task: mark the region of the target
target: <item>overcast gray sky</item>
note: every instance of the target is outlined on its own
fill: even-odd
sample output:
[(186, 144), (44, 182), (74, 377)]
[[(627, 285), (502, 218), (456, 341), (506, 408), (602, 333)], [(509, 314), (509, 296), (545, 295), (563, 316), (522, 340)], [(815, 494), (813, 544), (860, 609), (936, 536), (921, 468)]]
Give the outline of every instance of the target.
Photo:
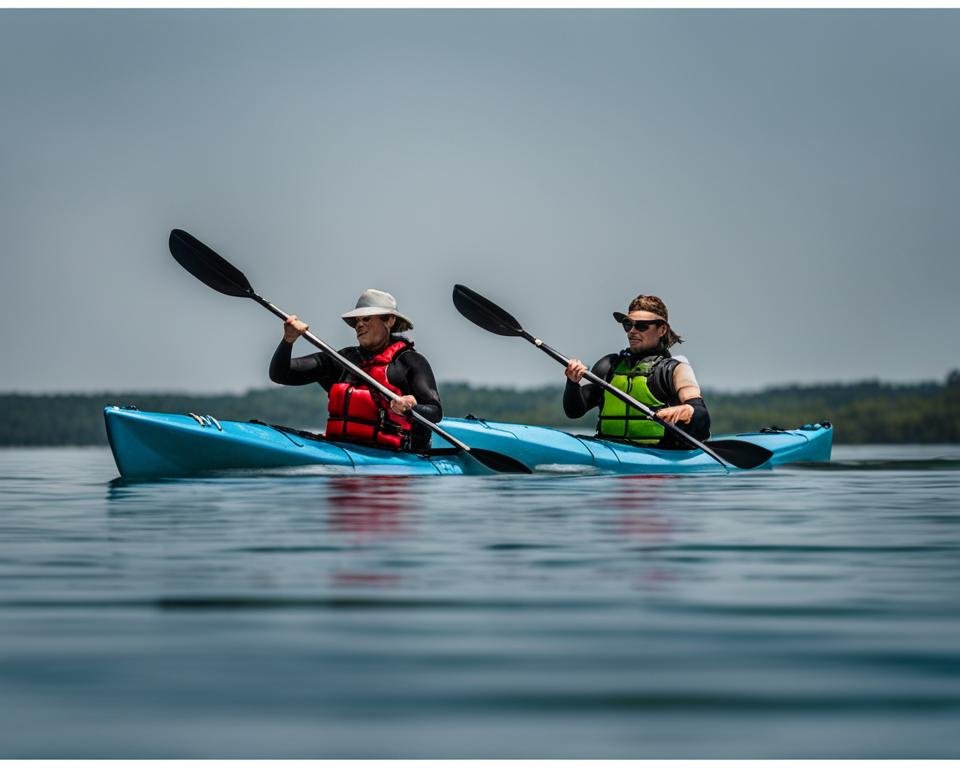
[(490, 336), (459, 316), (449, 300), (453, 283), (462, 282), (497, 301), (552, 346), (590, 362), (625, 343), (610, 314), (641, 292), (661, 295), (704, 387), (734, 391), (787, 382), (941, 379), (960, 364), (960, 259), (960, 11), (383, 11), (0, 10), (0, 391), (52, 392), (130, 389), (232, 391), (262, 386), (281, 324), (253, 302), (218, 295), (185, 273), (166, 251), (169, 229), (183, 227), (240, 266), (263, 296), (306, 319), (319, 336), (340, 347), (354, 338), (339, 318), (366, 286), (391, 291), (416, 324), (415, 339), (441, 380), (528, 385), (562, 381), (561, 367), (523, 341)]

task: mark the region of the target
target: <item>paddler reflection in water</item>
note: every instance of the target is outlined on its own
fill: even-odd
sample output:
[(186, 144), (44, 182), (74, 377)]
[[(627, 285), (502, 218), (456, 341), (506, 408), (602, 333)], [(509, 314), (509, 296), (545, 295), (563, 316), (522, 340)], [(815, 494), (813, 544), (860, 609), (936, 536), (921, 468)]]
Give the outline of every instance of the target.
[[(710, 418), (692, 367), (684, 356), (672, 356), (669, 349), (683, 340), (670, 328), (667, 309), (660, 297), (639, 294), (629, 305), (628, 313), (614, 312), (613, 316), (626, 332), (629, 346), (620, 352), (607, 355), (592, 366), (593, 373), (652, 409), (665, 421), (677, 426), (698, 440), (706, 440), (710, 433)], [(671, 448), (689, 448), (681, 439), (598, 385), (590, 383), (581, 386), (580, 382), (587, 368), (580, 360), (571, 360), (565, 371), (567, 380), (563, 401), (564, 411), (569, 418), (578, 418), (594, 407), (600, 407), (597, 436), (607, 439), (625, 440), (635, 444)]]
[(328, 418), (325, 436), (330, 439), (362, 443), (395, 450), (420, 451), (430, 446), (431, 433), (428, 428), (412, 420), (407, 414), (412, 409), (436, 424), (442, 417), (442, 408), (434, 375), (426, 358), (413, 349), (413, 341), (399, 335), (413, 329), (413, 322), (398, 311), (396, 299), (390, 294), (376, 289), (367, 289), (361, 295), (354, 309), (341, 315), (345, 322), (355, 329), (358, 345), (339, 350), (340, 354), (400, 397), (392, 401), (365, 383), (324, 352), (291, 359), (293, 342), (309, 328), (294, 315), (284, 322), (283, 338), (271, 359), (269, 374), (272, 381), (287, 385), (319, 384), (328, 392)]

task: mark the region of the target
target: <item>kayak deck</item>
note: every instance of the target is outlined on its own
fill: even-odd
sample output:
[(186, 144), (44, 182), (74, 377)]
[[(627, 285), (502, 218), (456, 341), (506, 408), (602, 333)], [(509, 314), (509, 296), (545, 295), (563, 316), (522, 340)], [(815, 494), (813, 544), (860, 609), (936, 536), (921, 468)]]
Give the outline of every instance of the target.
[[(147, 412), (109, 405), (104, 411), (108, 439), (121, 476), (133, 478), (173, 477), (226, 470), (249, 470), (317, 466), (330, 473), (393, 475), (465, 475), (492, 474), (491, 470), (446, 445), (443, 439), (434, 434), (431, 451), (419, 455), (327, 440), (295, 430), (254, 422), (220, 421), (210, 416)], [(552, 428), (469, 419), (448, 418), (440, 426), (471, 447), (505, 454), (542, 473), (674, 474), (728, 471), (700, 450), (681, 451), (639, 447), (575, 435)], [(794, 462), (829, 461), (832, 442), (832, 427), (818, 424), (791, 430), (739, 434), (733, 437), (765, 447), (774, 454), (763, 468)]]
[[(666, 450), (615, 442), (584, 435), (576, 435), (548, 427), (501, 423), (476, 419), (445, 419), (441, 422), (446, 430), (470, 446), (492, 450), (507, 454), (524, 463), (536, 472), (597, 472), (621, 474), (678, 474), (728, 470), (701, 450)], [(811, 424), (792, 430), (772, 430), (732, 435), (707, 441), (707, 446), (729, 439), (745, 441), (768, 449), (774, 455), (761, 467), (770, 467), (788, 463), (829, 461), (832, 447), (832, 427), (828, 424)]]

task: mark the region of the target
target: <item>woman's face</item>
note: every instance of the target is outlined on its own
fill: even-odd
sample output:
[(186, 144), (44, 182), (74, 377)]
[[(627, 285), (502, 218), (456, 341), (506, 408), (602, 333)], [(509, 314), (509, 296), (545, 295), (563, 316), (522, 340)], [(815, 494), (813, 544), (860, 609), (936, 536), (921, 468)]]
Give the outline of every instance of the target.
[(375, 315), (373, 316), (359, 317), (355, 319), (354, 324), (358, 345), (368, 352), (378, 352), (387, 346), (390, 336), (391, 330), (396, 322), (396, 317), (392, 315)]
[(631, 351), (636, 352), (652, 351), (660, 345), (661, 338), (666, 334), (667, 326), (665, 322), (651, 311), (636, 310), (629, 313), (623, 324), (626, 331), (629, 344)]

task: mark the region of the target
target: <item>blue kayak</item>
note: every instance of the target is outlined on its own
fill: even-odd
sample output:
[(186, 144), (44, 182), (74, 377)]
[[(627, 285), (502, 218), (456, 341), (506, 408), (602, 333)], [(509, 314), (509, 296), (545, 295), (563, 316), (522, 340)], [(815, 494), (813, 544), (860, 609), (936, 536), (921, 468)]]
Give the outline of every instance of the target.
[[(108, 438), (120, 475), (131, 478), (173, 477), (229, 470), (264, 470), (292, 467), (314, 467), (333, 474), (352, 473), (379, 475), (465, 475), (492, 474), (484, 465), (445, 445), (435, 434), (431, 450), (417, 455), (328, 440), (298, 430), (256, 422), (221, 421), (209, 415), (146, 412), (109, 405), (104, 411)], [(700, 450), (668, 450), (641, 447), (572, 434), (557, 429), (474, 419), (445, 418), (440, 426), (470, 446), (511, 456), (537, 473), (654, 475), (729, 471)], [(829, 461), (832, 444), (832, 427), (828, 424), (813, 424), (790, 430), (772, 430), (728, 436), (769, 449), (772, 453), (764, 468), (790, 463)]]

